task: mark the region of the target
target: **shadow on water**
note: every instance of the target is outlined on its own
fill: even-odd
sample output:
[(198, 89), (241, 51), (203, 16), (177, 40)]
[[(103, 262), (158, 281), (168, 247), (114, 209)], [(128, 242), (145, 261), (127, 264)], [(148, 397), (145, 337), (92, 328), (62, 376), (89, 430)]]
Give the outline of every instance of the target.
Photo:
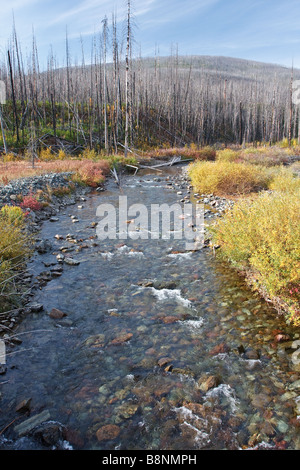
[[(104, 192), (91, 194), (82, 203), (83, 209), (73, 206), (60, 213), (57, 222), (45, 221), (40, 236), (51, 241), (53, 250), (43, 255), (35, 255), (30, 265), (34, 273), (57, 270), (56, 256), (63, 246), (68, 247), (64, 254), (79, 261), (77, 266), (63, 264), (62, 274), (53, 277), (32, 299), (44, 305), (43, 311), (28, 315), (16, 331), (23, 343), (8, 351), (6, 373), (1, 386), (0, 415), (0, 430), (12, 423), (2, 434), (2, 448), (34, 449), (59, 448), (82, 449), (157, 449), (161, 450), (275, 448), (298, 449), (300, 442), (296, 424), (299, 388), (299, 367), (293, 360), (292, 341), (299, 337), (297, 330), (287, 326), (282, 318), (277, 318), (273, 309), (256, 294), (250, 291), (241, 279), (231, 270), (217, 261), (207, 249), (191, 252), (182, 250), (182, 240), (98, 240), (92, 222), (97, 221), (96, 211), (99, 204), (105, 202), (117, 205), (119, 194), (127, 195), (129, 204), (175, 203), (178, 199), (176, 189), (186, 193), (187, 184), (178, 168), (158, 174), (146, 173), (124, 178), (120, 189), (110, 180)], [(54, 319), (48, 314), (54, 307), (65, 313), (64, 318)], [(31, 417), (37, 417), (37, 425), (28, 431), (24, 426)], [(289, 341), (276, 342), (277, 333), (289, 334)], [(78, 217), (78, 222), (72, 223), (71, 215)], [(15, 409), (28, 401), (30, 405)], [(54, 238), (60, 233), (64, 239)]]

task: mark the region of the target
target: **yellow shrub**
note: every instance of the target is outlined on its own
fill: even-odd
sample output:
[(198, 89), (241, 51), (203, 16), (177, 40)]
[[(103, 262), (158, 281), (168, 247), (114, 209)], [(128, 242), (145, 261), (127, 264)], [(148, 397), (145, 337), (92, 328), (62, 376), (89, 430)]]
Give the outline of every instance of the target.
[(284, 168), (280, 168), (277, 172), (272, 179), (269, 185), (269, 189), (276, 191), (282, 191), (290, 193), (300, 190), (300, 178), (295, 175), (292, 170)]
[[(289, 142), (287, 138), (284, 138), (279, 144), (280, 147), (283, 148), (289, 148), (290, 146), (289, 147)], [(291, 139), (291, 147), (293, 147), (297, 146), (297, 139)]]
[(57, 159), (58, 158), (60, 160), (65, 160), (63, 159), (69, 158), (65, 152), (65, 150), (64, 152), (61, 148), (58, 153)]
[[(11, 210), (4, 209), (3, 214), (0, 218), (0, 288), (2, 293), (11, 293), (12, 280), (17, 271), (21, 269), (26, 258), (31, 252), (31, 239), (24, 229), (23, 224), (15, 222), (19, 219), (13, 219), (16, 214), (12, 214)], [(6, 308), (8, 304), (0, 302), (0, 311)], [(12, 219), (11, 223), (7, 223), (9, 218)]]
[[(290, 294), (297, 291), (300, 285), (300, 191), (292, 193), (277, 192), (271, 193), (263, 193), (251, 201), (245, 199), (238, 202), (232, 210), (210, 227), (214, 243), (221, 245), (220, 256), (229, 261), (236, 267), (254, 273), (258, 289), (263, 287), (271, 298), (279, 296), (286, 301), (293, 315), (293, 322), (300, 320), (300, 296)], [(299, 317), (295, 316), (295, 312), (299, 312)]]
[(193, 151), (197, 151), (199, 149), (197, 145), (198, 144), (192, 143), (190, 145), (190, 149)]
[(20, 158), (15, 155), (16, 154), (10, 153), (6, 153), (8, 154), (3, 154), (3, 162), (5, 163), (9, 162), (16, 161)]
[(13, 224), (8, 224), (6, 220), (0, 218), (0, 259), (10, 261), (24, 256), (29, 253), (28, 236), (21, 226)]
[(224, 161), (217, 161), (215, 162), (196, 162), (189, 166), (189, 173), (193, 186), (197, 192), (208, 193), (212, 193), (226, 195), (245, 194), (267, 188), (270, 178), (270, 174), (265, 168), (254, 165), (249, 165), (241, 163), (236, 163)]
[(54, 155), (52, 152), (52, 151), (51, 147), (47, 147), (47, 148), (40, 150), (39, 155), (39, 159), (42, 161), (50, 161), (56, 159), (55, 153)]
[(24, 214), (22, 210), (19, 206), (10, 206), (6, 205), (1, 208), (0, 214), (1, 218), (8, 222), (9, 224), (18, 225), (22, 225), (24, 222)]
[(85, 148), (81, 155), (80, 153), (80, 158), (85, 159), (91, 160), (95, 160), (99, 158), (99, 156), (95, 150), (93, 149)]
[(223, 161), (227, 161), (232, 162), (236, 160), (239, 156), (240, 152), (235, 150), (229, 149), (225, 149), (217, 151), (217, 160)]

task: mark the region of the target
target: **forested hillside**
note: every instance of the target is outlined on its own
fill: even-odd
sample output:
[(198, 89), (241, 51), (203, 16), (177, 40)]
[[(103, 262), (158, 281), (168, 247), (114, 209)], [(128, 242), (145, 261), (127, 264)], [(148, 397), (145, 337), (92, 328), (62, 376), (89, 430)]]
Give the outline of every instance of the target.
[(47, 70), (40, 70), (38, 50), (34, 36), (30, 55), (25, 57), (15, 29), (6, 56), (6, 61), (1, 64), (0, 79), (6, 83), (7, 103), (2, 108), (2, 141), (0, 145), (4, 147), (3, 134), (8, 148), (16, 150), (23, 149), (45, 133), (64, 138), (78, 146), (90, 147), (115, 152), (124, 145), (142, 149), (159, 146), (210, 145), (217, 143), (238, 144), (258, 142), (275, 143), (285, 138), (289, 141), (300, 138), (300, 123), (299, 108), (292, 101), (293, 86), (300, 77), (300, 71), (276, 65), (223, 57), (195, 56), (180, 56), (176, 50), (168, 57), (161, 57), (156, 53), (153, 58), (137, 57), (132, 49), (131, 25), (129, 21), (126, 41), (120, 41), (115, 20), (110, 26), (105, 18), (102, 31), (92, 41), (90, 58), (83, 54), (72, 59), (67, 35), (65, 43), (65, 64), (59, 64), (53, 51), (49, 52)]

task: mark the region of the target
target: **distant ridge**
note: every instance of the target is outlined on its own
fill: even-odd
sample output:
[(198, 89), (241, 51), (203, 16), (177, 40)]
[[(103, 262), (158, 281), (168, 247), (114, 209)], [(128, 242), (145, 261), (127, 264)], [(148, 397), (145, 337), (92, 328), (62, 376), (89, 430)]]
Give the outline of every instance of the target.
[[(164, 68), (169, 65), (171, 60), (178, 63), (178, 69), (180, 70), (192, 67), (192, 70), (210, 74), (215, 73), (230, 78), (252, 78), (256, 76), (259, 78), (266, 78), (270, 76), (270, 74), (276, 75), (278, 79), (290, 77), (292, 68), (287, 67), (279, 64), (268, 63), (245, 59), (222, 56), (194, 55), (187, 56), (179, 55), (178, 57), (174, 56), (169, 56), (142, 58), (141, 61), (150, 67), (156, 67)], [(294, 77), (300, 77), (300, 69), (293, 68)], [(135, 62), (139, 60), (135, 58)]]

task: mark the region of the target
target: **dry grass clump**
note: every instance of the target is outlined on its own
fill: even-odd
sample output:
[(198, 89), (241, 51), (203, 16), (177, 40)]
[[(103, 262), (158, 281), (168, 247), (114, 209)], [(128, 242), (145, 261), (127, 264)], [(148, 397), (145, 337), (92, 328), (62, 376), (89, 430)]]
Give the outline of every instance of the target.
[(80, 183), (86, 184), (90, 186), (94, 187), (102, 183), (105, 179), (105, 175), (107, 175), (109, 171), (110, 167), (108, 162), (104, 160), (94, 162), (89, 160), (77, 160), (74, 159), (70, 160), (65, 160), (48, 162), (47, 164), (43, 163), (40, 165), (45, 173), (50, 172), (58, 173), (63, 172), (70, 172), (74, 173), (73, 180)]
[(15, 206), (3, 205), (0, 211), (0, 220), (6, 221), (8, 225), (22, 226), (24, 223), (24, 213), (20, 206)]
[(240, 155), (240, 151), (238, 150), (228, 148), (224, 148), (226, 149), (218, 150), (216, 154), (216, 159), (219, 161), (235, 162), (239, 159)]
[(279, 168), (274, 173), (269, 185), (269, 189), (286, 193), (296, 193), (300, 191), (300, 179), (292, 168)]
[(239, 152), (239, 158), (235, 161), (241, 162), (245, 162), (257, 165), (269, 167), (276, 166), (284, 164), (288, 162), (290, 158), (294, 153), (290, 148), (282, 148), (278, 146), (274, 146), (272, 147), (266, 147), (250, 148), (244, 149)]
[(26, 161), (13, 161), (5, 163), (0, 162), (0, 183), (7, 184), (12, 180), (25, 177), (34, 176), (50, 173), (70, 172), (74, 173), (74, 178), (78, 181), (93, 186), (100, 184), (108, 173), (110, 168), (109, 162), (105, 160), (95, 161), (72, 159), (63, 159), (61, 160), (57, 160), (41, 161), (35, 164), (34, 168)]
[(295, 162), (291, 165), (290, 164), (290, 169), (292, 170), (294, 174), (300, 176), (300, 160)]
[(201, 148), (192, 143), (190, 146), (170, 148), (167, 148), (151, 150), (147, 152), (147, 157), (154, 158), (163, 158), (168, 157), (181, 156), (182, 158), (189, 159), (214, 161), (216, 158), (216, 152), (213, 148), (208, 146)]
[(217, 151), (217, 160), (224, 161), (228, 161), (238, 163), (247, 163), (255, 165), (270, 167), (285, 164), (289, 162), (291, 155), (295, 155), (294, 149), (277, 146), (267, 147), (269, 146), (262, 146), (260, 147), (250, 147), (243, 149), (232, 148), (228, 148), (222, 149)]
[(25, 217), (21, 208), (12, 206), (3, 206), (0, 212), (0, 257), (1, 261), (15, 261), (27, 254), (28, 250), (27, 235), (24, 229), (25, 225)]
[(241, 163), (235, 163), (219, 160), (215, 162), (196, 162), (189, 166), (189, 173), (193, 186), (197, 192), (206, 193), (208, 194), (212, 193), (220, 195), (233, 195), (246, 194), (264, 189), (267, 189), (270, 179), (270, 174), (265, 168)]

